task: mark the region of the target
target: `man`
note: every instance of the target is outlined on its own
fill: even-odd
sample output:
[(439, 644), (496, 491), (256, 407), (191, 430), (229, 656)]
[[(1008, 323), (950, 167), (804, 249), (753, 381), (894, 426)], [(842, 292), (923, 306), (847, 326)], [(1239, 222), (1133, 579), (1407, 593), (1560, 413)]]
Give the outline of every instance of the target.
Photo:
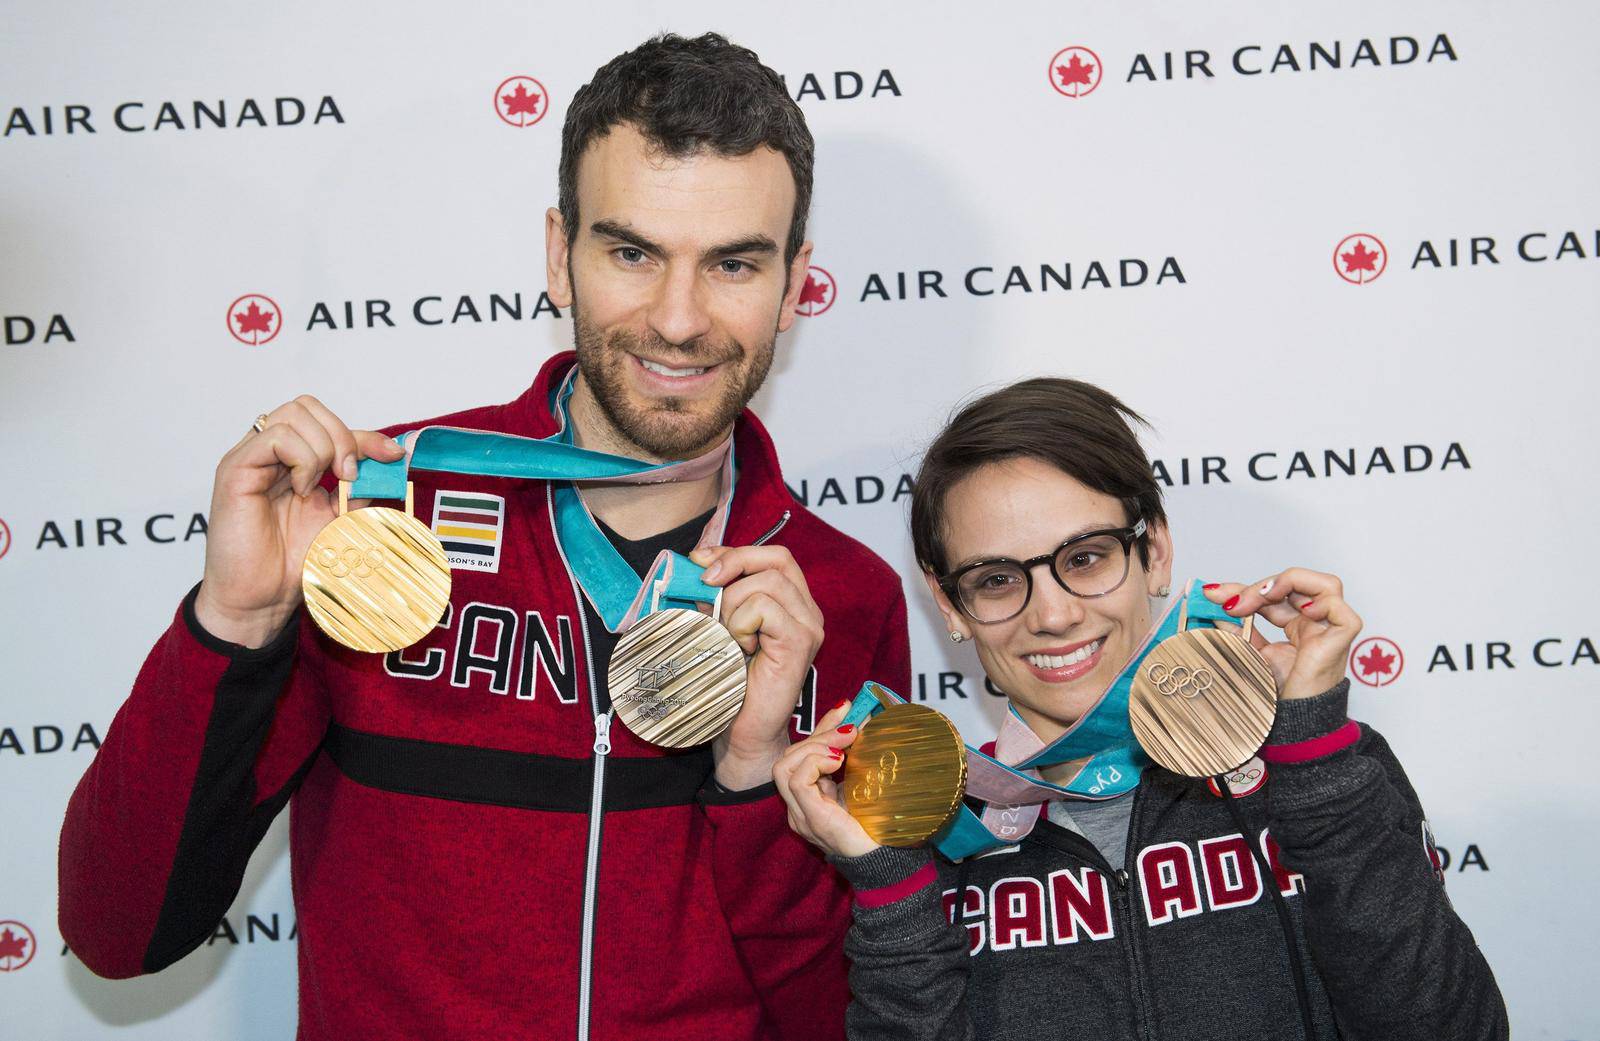
[[(394, 461), (402, 452), (384, 433), (350, 430), (316, 398), (302, 397), (265, 414), (217, 468), (204, 577), (153, 651), (69, 807), (61, 845), (61, 932), (90, 969), (117, 978), (162, 969), (205, 941), (234, 897), (251, 850), (291, 796), (291, 863), (299, 930), (301, 1038), (842, 1037), (847, 890), (788, 827), (770, 768), (797, 732), (871, 676), (904, 690), (910, 683), (903, 599), (897, 577), (867, 550), (810, 515), (786, 492), (768, 436), (744, 407), (767, 374), (776, 335), (791, 326), (812, 247), (803, 234), (811, 186), (812, 140), (780, 80), (750, 52), (710, 36), (657, 38), (607, 64), (574, 99), (563, 134), (559, 208), (546, 215), (550, 297), (573, 311), (577, 348), (569, 418), (578, 445), (656, 462), (694, 458), (732, 439), (738, 471), (720, 547), (698, 548), (729, 491), (718, 474), (669, 484), (583, 487), (584, 501), (609, 543), (641, 574), (662, 548), (690, 552), (724, 592), (720, 615), (750, 658), (747, 701), (724, 736), (681, 754), (646, 744), (613, 721), (604, 665), (615, 642), (568, 563), (552, 522), (553, 483), (411, 470), (419, 516), (475, 510), (480, 536), (453, 569), (452, 602), (434, 631), (411, 649), (382, 656), (344, 650), (302, 619), (299, 574), (307, 545), (335, 513), (326, 474), (351, 479), (359, 458)], [(558, 431), (555, 399), (573, 361), (555, 357), (516, 401), (429, 421), (542, 439)]]

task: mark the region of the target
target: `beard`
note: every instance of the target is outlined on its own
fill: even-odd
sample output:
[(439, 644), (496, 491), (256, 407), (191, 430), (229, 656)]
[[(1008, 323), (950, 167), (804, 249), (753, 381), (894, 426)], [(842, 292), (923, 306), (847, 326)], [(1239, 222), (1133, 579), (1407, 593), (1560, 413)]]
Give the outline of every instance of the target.
[[(653, 332), (642, 337), (630, 330), (602, 331), (589, 323), (575, 301), (572, 309), (578, 367), (610, 425), (633, 445), (658, 458), (672, 460), (691, 458), (710, 447), (715, 439), (728, 430), (764, 382), (773, 361), (776, 327), (765, 343), (748, 350), (732, 339), (718, 343), (702, 337), (680, 344), (671, 344)], [(719, 384), (705, 398), (653, 397), (637, 401), (630, 394), (627, 370), (639, 353), (658, 359), (670, 359), (673, 367), (718, 367)]]

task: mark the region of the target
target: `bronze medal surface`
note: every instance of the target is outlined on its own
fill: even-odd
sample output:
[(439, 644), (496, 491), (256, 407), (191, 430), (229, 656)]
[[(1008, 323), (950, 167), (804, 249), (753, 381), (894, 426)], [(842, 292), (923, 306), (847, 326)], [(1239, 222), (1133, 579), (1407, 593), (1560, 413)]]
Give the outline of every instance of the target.
[(1141, 663), (1130, 694), (1130, 720), (1137, 740), (1154, 761), (1176, 773), (1193, 777), (1209, 777), (1235, 769), (1254, 755), (1265, 741), (1276, 715), (1277, 687), (1269, 665), (1249, 642), (1232, 631), (1209, 628), (1181, 631), (1159, 644)]
[(703, 613), (685, 609), (667, 609), (647, 615), (624, 633), (617, 643), (609, 663), (608, 686), (617, 717), (635, 736), (658, 746), (682, 748), (700, 744), (719, 736), (733, 720), (743, 703), (746, 689), (746, 662), (742, 651), (724, 625)]
[(924, 706), (893, 703), (871, 718), (848, 750), (840, 779), (845, 807), (873, 839), (883, 845), (905, 847), (922, 845), (944, 827), (960, 807), (967, 773), (967, 753), (958, 732), (944, 715)]
[(324, 528), (312, 542), (303, 565), (302, 580), (304, 598), (311, 617), (327, 636), (355, 650), (375, 653), (397, 651), (413, 645), (435, 627), (450, 599), (451, 571), (442, 547), (432, 530), (410, 514), (386, 507), (369, 507), (342, 514)]

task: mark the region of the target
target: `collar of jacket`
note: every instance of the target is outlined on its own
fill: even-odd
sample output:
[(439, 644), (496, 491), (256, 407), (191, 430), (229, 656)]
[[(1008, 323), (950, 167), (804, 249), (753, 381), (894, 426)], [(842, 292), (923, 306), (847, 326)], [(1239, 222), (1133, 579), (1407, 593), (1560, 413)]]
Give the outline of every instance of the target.
[[(734, 436), (738, 477), (725, 540), (727, 545), (746, 545), (760, 537), (780, 521), (786, 511), (798, 512), (796, 503), (784, 483), (772, 439), (752, 411), (746, 408), (735, 423)], [(505, 407), (506, 433), (538, 438), (549, 437), (557, 431), (557, 422), (548, 405), (551, 396), (576, 362), (576, 352), (566, 351), (549, 358), (543, 365), (529, 389)]]

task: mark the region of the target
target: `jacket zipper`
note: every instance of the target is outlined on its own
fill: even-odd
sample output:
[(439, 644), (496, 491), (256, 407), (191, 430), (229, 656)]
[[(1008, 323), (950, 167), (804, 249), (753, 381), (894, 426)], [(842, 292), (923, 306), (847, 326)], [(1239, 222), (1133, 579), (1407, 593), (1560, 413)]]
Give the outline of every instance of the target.
[[(588, 1041), (593, 997), (593, 939), (598, 873), (602, 837), (604, 777), (606, 762), (611, 749), (609, 732), (613, 711), (600, 711), (586, 612), (578, 598), (578, 615), (583, 636), (595, 732), (593, 748), (594, 768), (590, 807), (581, 934), (579, 997), (577, 1041)], [(774, 526), (752, 544), (761, 545), (777, 535), (790, 520), (791, 511), (786, 510)], [(567, 570), (575, 598), (583, 597), (569, 566)]]
[(791, 511), (785, 510), (775, 525), (751, 544), (754, 546), (762, 546), (775, 536), (784, 528), (791, 518)]
[[(590, 634), (581, 590), (558, 538), (555, 542), (573, 593), (582, 635), (595, 736), (592, 747), (594, 766), (590, 805), (581, 929), (577, 1035), (578, 1041), (588, 1041), (592, 1002), (592, 984), (593, 940), (599, 863), (602, 837), (604, 778), (606, 759), (611, 750), (609, 731), (612, 713), (610, 709), (601, 712)], [(547, 490), (547, 503), (553, 532), (555, 523), (552, 491)]]
[[(593, 931), (603, 816), (603, 795), (606, 758), (611, 749), (609, 733), (612, 712), (608, 710), (595, 714), (594, 768), (589, 821), (581, 943), (578, 1039), (584, 1041), (588, 1040), (592, 992)], [(591, 693), (592, 705), (597, 701)]]
[(1136, 919), (1132, 902), (1130, 879), (1126, 865), (1135, 861), (1135, 850), (1138, 844), (1139, 824), (1142, 791), (1136, 787), (1134, 791), (1124, 858), (1124, 868), (1114, 874), (1118, 884), (1119, 898), (1123, 913), (1123, 923), (1129, 966), (1129, 984), (1133, 999), (1136, 1023), (1140, 1037), (1154, 1041), (1155, 1035), (1151, 1015), (1153, 1008), (1146, 1000), (1145, 988), (1137, 946), (1138, 942), (1135, 931)]
[[(1093, 869), (1112, 880), (1115, 885), (1113, 899), (1121, 925), (1129, 977), (1129, 987), (1134, 1008), (1136, 1032), (1140, 1038), (1150, 1041), (1153, 1037), (1144, 1002), (1139, 960), (1134, 947), (1134, 929), (1136, 922), (1132, 902), (1130, 876), (1126, 868), (1115, 869), (1095, 845), (1085, 836), (1069, 830), (1062, 837), (1073, 845), (1069, 853), (1088, 862)], [(1132, 796), (1134, 800), (1130, 813), (1128, 835), (1124, 858), (1124, 865), (1133, 861), (1141, 794), (1137, 787)]]

